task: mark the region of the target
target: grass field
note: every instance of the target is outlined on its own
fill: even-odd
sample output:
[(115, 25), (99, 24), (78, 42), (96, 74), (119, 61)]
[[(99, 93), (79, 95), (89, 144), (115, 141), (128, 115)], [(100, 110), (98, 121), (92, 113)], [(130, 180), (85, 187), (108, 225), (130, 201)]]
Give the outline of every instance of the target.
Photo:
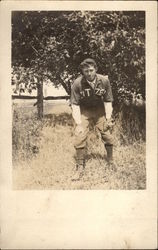
[(17, 101), (13, 103), (13, 188), (16, 189), (98, 189), (120, 189), (124, 190), (141, 189), (146, 189), (146, 183), (145, 150), (145, 142), (141, 141), (136, 141), (131, 144), (127, 144), (121, 145), (120, 138), (121, 128), (119, 122), (116, 125), (113, 132), (115, 139), (114, 153), (115, 169), (108, 168), (105, 158), (106, 155), (103, 144), (101, 142), (100, 137), (95, 130), (90, 131), (88, 139), (88, 148), (86, 168), (82, 176), (79, 180), (74, 180), (75, 172), (75, 164), (74, 155), (75, 151), (73, 145), (73, 121), (71, 115), (71, 110), (67, 102), (63, 101), (61, 102), (47, 101), (44, 105), (44, 117), (42, 121), (37, 120), (36, 107), (33, 106), (32, 101)]

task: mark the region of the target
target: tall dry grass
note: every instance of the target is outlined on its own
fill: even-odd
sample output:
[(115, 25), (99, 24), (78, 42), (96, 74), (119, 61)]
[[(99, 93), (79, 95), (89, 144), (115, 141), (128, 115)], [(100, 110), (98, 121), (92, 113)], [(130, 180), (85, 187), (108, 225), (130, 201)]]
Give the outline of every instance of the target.
[(88, 143), (87, 160), (86, 168), (82, 177), (78, 181), (74, 181), (75, 167), (74, 155), (75, 151), (73, 145), (73, 123), (70, 108), (66, 105), (53, 105), (45, 104), (45, 115), (42, 121), (37, 120), (36, 109), (26, 103), (27, 104), (14, 104), (13, 109), (13, 185), (15, 189), (127, 189), (144, 189), (146, 186), (145, 149), (145, 143), (140, 137), (137, 141), (135, 137), (128, 144), (128, 134), (123, 129), (121, 116), (118, 116), (114, 127), (113, 134), (115, 139), (114, 152), (114, 156), (116, 168), (114, 169), (108, 167), (105, 160), (106, 154), (103, 144), (101, 142), (100, 135), (94, 130), (90, 131), (87, 143)]

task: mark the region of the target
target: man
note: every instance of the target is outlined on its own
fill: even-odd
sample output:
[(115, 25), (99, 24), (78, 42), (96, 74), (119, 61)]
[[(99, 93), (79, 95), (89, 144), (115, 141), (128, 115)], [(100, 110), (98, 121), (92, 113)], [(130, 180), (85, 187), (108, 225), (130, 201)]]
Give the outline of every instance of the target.
[(106, 149), (107, 153), (107, 161), (109, 165), (112, 163), (113, 157), (113, 140), (109, 128), (113, 125), (111, 115), (112, 117), (112, 103), (113, 99), (111, 87), (109, 81), (107, 77), (99, 74), (97, 74), (97, 67), (96, 63), (93, 59), (89, 58), (83, 61), (80, 65), (82, 75), (77, 78), (74, 82), (71, 89), (71, 99), (72, 115), (74, 119), (76, 125), (75, 132), (75, 141), (74, 146), (76, 150), (76, 168), (77, 170), (80, 166), (84, 168), (85, 166), (85, 157), (86, 141), (89, 129), (89, 122), (92, 118), (95, 123), (95, 125), (101, 134), (101, 137)]

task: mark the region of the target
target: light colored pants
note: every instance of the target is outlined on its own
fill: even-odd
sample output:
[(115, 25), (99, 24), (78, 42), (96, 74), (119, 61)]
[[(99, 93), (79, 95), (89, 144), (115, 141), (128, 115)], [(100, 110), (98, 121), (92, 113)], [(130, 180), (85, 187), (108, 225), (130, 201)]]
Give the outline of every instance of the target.
[(75, 134), (75, 137), (74, 146), (76, 149), (80, 148), (84, 148), (86, 145), (87, 136), (88, 136), (90, 122), (93, 121), (96, 127), (100, 133), (101, 134), (101, 138), (104, 144), (113, 145), (113, 139), (111, 134), (106, 124), (105, 113), (103, 109), (100, 109), (92, 108), (89, 110), (81, 110), (81, 115), (82, 125), (84, 132), (79, 134)]

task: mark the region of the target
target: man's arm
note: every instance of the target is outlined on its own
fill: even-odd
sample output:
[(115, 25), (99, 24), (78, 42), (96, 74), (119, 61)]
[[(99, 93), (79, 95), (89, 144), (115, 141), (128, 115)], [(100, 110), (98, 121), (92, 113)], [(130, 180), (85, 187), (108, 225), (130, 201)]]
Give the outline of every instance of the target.
[(105, 107), (106, 118), (107, 120), (111, 120), (112, 116), (113, 109), (112, 104), (113, 100), (113, 96), (111, 86), (108, 78), (106, 78), (105, 80), (104, 78), (105, 87), (106, 91), (103, 99), (104, 101), (104, 109)]
[(76, 123), (75, 134), (78, 135), (81, 133), (85, 132), (84, 131), (81, 120), (81, 115), (80, 106), (78, 105), (72, 104), (72, 115), (75, 122)]
[(77, 84), (75, 81), (73, 85), (72, 84), (71, 95), (71, 104), (72, 112), (72, 116), (76, 124), (75, 133), (77, 135), (81, 133), (83, 133), (83, 129), (81, 121), (81, 117), (80, 104), (79, 106), (80, 100), (80, 95), (78, 87), (77, 89)]
[(78, 86), (78, 82), (74, 81), (74, 82), (71, 88), (71, 97), (70, 99), (72, 111), (72, 115), (74, 120), (76, 124), (77, 125), (81, 124), (81, 119), (80, 104), (79, 106), (80, 102), (80, 94)]
[(104, 106), (106, 115), (106, 119), (109, 120), (111, 119), (112, 115), (113, 107), (112, 106), (112, 102), (104, 102)]
[(71, 108), (72, 106), (72, 115), (74, 120), (76, 124), (76, 125), (80, 125), (81, 123), (81, 117), (80, 106), (78, 105), (72, 104)]

